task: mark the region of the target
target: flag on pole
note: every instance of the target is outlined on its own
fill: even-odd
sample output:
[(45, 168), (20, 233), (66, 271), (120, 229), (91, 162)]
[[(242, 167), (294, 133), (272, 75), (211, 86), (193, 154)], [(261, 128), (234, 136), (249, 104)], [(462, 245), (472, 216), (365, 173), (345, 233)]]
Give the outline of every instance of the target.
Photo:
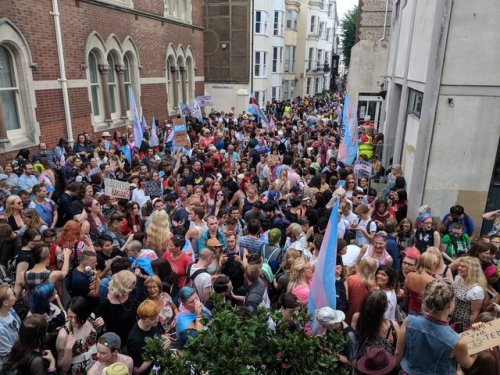
[(139, 116), (136, 102), (134, 93), (132, 87), (129, 87), (130, 109), (132, 116), (132, 120), (133, 132), (135, 147), (140, 148), (143, 138), (143, 133), (141, 123)]
[(257, 121), (257, 123), (261, 122), (264, 129), (268, 130), (270, 128), (270, 124), (269, 121), (260, 107), (253, 93), (251, 93), (249, 97), (249, 104), (247, 108), (247, 112), (255, 116)]
[(310, 291), (308, 302), (308, 313), (314, 317), (315, 310), (326, 306), (336, 309), (336, 299), (335, 276), (337, 249), (337, 239), (339, 199), (337, 199), (333, 206), (321, 246), (312, 281)]
[(155, 147), (158, 146), (159, 142), (159, 139), (157, 133), (156, 119), (153, 115), (152, 122), (151, 132), (150, 139), (150, 143), (151, 147)]
[(132, 159), (130, 147), (128, 144), (124, 146), (123, 145), (122, 152), (129, 163), (130, 164), (132, 163)]
[(145, 116), (142, 116), (141, 128), (142, 130), (143, 136), (146, 131), (147, 125), (147, 124)]
[(358, 149), (358, 129), (356, 109), (346, 93), (344, 103), (342, 117), (342, 122), (344, 126), (344, 134), (339, 146), (338, 157), (338, 161), (342, 161), (346, 165), (352, 165), (356, 157)]

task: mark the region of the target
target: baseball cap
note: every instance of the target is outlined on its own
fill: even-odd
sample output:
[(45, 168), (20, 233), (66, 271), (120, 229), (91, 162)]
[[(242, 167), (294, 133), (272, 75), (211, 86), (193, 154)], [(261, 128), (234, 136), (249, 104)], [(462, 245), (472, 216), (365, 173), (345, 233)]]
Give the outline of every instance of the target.
[(99, 338), (98, 343), (104, 345), (112, 350), (119, 350), (121, 346), (121, 340), (119, 336), (116, 333), (112, 332), (108, 332), (104, 334)]

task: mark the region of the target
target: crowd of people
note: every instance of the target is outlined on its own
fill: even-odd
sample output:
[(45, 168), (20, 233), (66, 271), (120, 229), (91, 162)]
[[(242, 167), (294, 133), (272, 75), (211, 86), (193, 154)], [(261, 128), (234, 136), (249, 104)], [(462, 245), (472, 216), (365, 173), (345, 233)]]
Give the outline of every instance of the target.
[[(155, 365), (142, 358), (146, 337), (163, 337), (166, 346), (181, 349), (200, 332), (209, 328), (215, 294), (228, 304), (255, 314), (259, 308), (306, 311), (316, 264), (334, 203), (339, 199), (337, 253), (335, 276), (337, 307), (321, 307), (311, 318), (316, 328), (304, 327), (311, 335), (337, 329), (344, 332), (349, 344), (340, 359), (345, 368), (359, 374), (393, 374), (401, 370), (408, 374), (456, 374), (457, 364), (465, 374), (500, 374), (500, 352), (498, 347), (471, 356), (459, 333), (500, 317), (499, 271), (500, 210), (483, 214), (484, 220), (494, 220), (492, 232), (478, 237), (472, 218), (457, 204), (442, 219), (434, 217), (430, 206), (421, 206), (419, 217), (407, 217), (408, 200), (401, 166), (381, 166), (382, 137), (368, 122), (360, 126), (358, 158), (373, 163), (373, 176), (355, 176), (352, 168), (336, 159), (343, 129), (339, 117), (343, 94), (331, 93), (320, 96), (268, 103), (264, 111), (274, 121), (264, 122), (248, 113), (210, 111), (201, 121), (186, 117), (189, 147), (179, 147), (171, 140), (172, 120), (157, 124), (158, 145), (151, 146), (151, 129), (145, 128), (143, 141), (135, 143), (132, 128), (91, 139), (87, 133), (79, 134), (73, 146), (62, 138), (53, 149), (43, 142), (35, 153), (24, 149), (0, 171), (0, 357), (2, 372), (15, 371), (19, 374), (148, 374)], [(105, 184), (109, 179), (130, 182), (129, 199), (106, 195)], [(162, 192), (152, 197), (146, 183), (159, 181)], [(378, 193), (373, 182), (385, 183)]]

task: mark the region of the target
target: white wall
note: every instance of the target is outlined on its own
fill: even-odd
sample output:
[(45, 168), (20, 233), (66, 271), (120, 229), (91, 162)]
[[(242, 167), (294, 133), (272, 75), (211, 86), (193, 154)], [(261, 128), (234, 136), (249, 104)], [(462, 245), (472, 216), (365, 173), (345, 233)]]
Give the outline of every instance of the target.
[(236, 112), (240, 113), (247, 108), (249, 97), (249, 85), (245, 84), (234, 84), (212, 83), (205, 83), (205, 91), (212, 96), (215, 108), (219, 110), (228, 111), (233, 107), (235, 107)]
[(419, 119), (412, 115), (407, 115), (406, 121), (406, 125), (405, 136), (403, 144), (403, 149), (401, 165), (403, 170), (407, 186), (411, 186), (413, 169), (414, 167), (414, 160), (415, 154), (417, 147), (417, 137), (419, 129)]

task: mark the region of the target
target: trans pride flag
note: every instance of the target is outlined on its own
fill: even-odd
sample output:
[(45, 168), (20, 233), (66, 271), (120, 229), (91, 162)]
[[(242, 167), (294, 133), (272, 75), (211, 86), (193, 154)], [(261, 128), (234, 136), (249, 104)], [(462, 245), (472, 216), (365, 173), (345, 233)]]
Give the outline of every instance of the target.
[(269, 130), (271, 126), (269, 122), (269, 121), (260, 107), (254, 95), (250, 94), (249, 100), (249, 104), (246, 111), (250, 114), (255, 116), (257, 121), (257, 123), (261, 121), (262, 121), (262, 125), (264, 129)]
[(151, 147), (154, 147), (158, 146), (159, 142), (159, 139), (157, 133), (156, 119), (153, 115), (152, 122), (151, 132), (150, 139), (149, 138)]
[(333, 207), (321, 246), (319, 256), (317, 261), (310, 289), (308, 304), (308, 313), (313, 316), (316, 309), (328, 306), (334, 309), (336, 308), (335, 267), (336, 269), (337, 243), (337, 233), (338, 221), (339, 199), (337, 199)]
[(358, 148), (358, 129), (356, 109), (346, 93), (344, 101), (342, 121), (344, 128), (344, 134), (339, 146), (338, 157), (338, 161), (342, 161), (346, 165), (352, 165), (356, 157)]
[(130, 109), (132, 114), (133, 130), (134, 141), (135, 147), (140, 148), (142, 143), (143, 137), (143, 132), (141, 122), (139, 116), (136, 102), (134, 93), (132, 87), (129, 87)]

